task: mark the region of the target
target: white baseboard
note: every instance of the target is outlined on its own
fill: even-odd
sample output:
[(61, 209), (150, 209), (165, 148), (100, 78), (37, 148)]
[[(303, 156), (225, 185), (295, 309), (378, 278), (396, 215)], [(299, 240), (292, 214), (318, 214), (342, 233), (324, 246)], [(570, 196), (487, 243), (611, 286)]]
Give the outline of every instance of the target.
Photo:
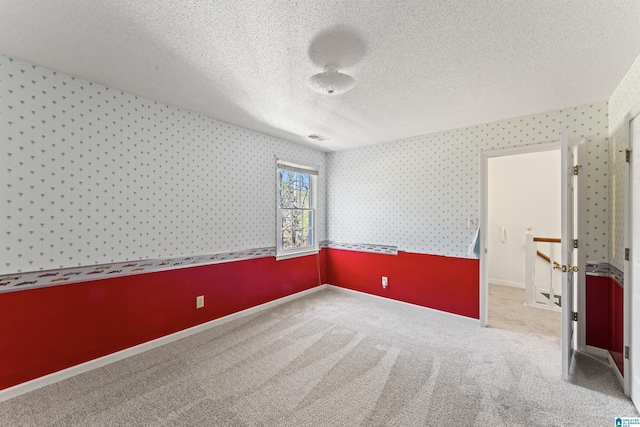
[(327, 289), (331, 289), (343, 292), (356, 294), (391, 302), (425, 310), (431, 313), (443, 316), (460, 321), (478, 326), (480, 325), (479, 319), (475, 319), (460, 315), (443, 311), (422, 306), (397, 300), (379, 296), (359, 291), (357, 291), (328, 284), (326, 284)]
[(525, 306), (540, 309), (549, 310), (547, 311), (561, 312), (562, 310), (561, 308), (554, 304), (555, 305), (550, 306), (547, 304), (539, 302), (535, 302), (535, 303), (530, 305), (525, 302), (524, 304)]
[(610, 356), (609, 351), (605, 349), (600, 348), (587, 345), (586, 345), (584, 349), (584, 353), (597, 357), (604, 359), (608, 359)]
[(127, 358), (178, 340), (237, 319), (274, 307), (290, 301), (325, 289), (327, 285), (321, 285), (316, 287), (290, 295), (253, 307), (180, 331), (113, 353), (31, 380), (5, 389), (0, 391), (0, 403), (17, 396), (80, 374)]
[(491, 284), (499, 285), (518, 288), (525, 289), (525, 283), (523, 282), (517, 282), (498, 279), (494, 279), (490, 278), (488, 280), (490, 285)]

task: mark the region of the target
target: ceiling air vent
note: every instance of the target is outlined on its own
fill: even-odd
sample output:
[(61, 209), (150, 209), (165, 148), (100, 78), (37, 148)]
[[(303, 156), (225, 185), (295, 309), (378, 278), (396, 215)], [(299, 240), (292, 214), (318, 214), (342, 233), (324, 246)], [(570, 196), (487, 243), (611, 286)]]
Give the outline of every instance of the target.
[(317, 134), (311, 134), (307, 136), (309, 137), (308, 138), (318, 141), (324, 141), (328, 139), (328, 138), (322, 136)]

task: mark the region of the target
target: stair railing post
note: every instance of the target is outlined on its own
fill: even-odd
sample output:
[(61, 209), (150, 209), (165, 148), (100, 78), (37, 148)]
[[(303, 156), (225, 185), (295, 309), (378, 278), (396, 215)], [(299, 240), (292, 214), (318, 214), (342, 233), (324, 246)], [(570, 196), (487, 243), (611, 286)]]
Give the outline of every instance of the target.
[(550, 260), (549, 264), (550, 274), (549, 297), (547, 304), (549, 307), (554, 308), (555, 306), (555, 300), (554, 277), (554, 263), (555, 259), (554, 255), (554, 251), (555, 243), (549, 243), (550, 247), (550, 257), (549, 255)]
[(525, 238), (526, 245), (525, 256), (525, 286), (526, 290), (525, 295), (525, 304), (528, 306), (534, 306), (536, 302), (535, 295), (535, 273), (536, 251), (536, 244), (533, 239), (532, 227), (528, 226)]

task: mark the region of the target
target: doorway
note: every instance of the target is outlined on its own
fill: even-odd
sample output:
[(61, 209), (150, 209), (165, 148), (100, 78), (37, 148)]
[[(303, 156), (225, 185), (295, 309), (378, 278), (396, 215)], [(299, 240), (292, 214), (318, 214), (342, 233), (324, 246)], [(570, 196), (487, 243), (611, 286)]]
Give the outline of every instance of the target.
[[(585, 212), (585, 185), (578, 185), (574, 190), (574, 183), (582, 181), (582, 176), (574, 177), (574, 173), (578, 174), (586, 160), (585, 141), (569, 140), (567, 134), (563, 131), (561, 141), (481, 152), (480, 241), (480, 326), (488, 326), (489, 265), (488, 240), (487, 236), (488, 224), (488, 167), (490, 158), (561, 149), (561, 159), (562, 223), (562, 232), (563, 238), (561, 251), (563, 276), (562, 288), (567, 300), (562, 306), (562, 376), (568, 380), (574, 347), (582, 351), (585, 341), (585, 316), (578, 315), (585, 312), (585, 282), (584, 267), (576, 274), (580, 266), (587, 265), (584, 257), (585, 251), (578, 250), (578, 256), (576, 260), (574, 245), (578, 245), (579, 236), (585, 236), (586, 222), (583, 214), (574, 222), (574, 212)], [(574, 334), (574, 324), (577, 328)]]
[(552, 267), (560, 262), (561, 202), (560, 149), (492, 157), (488, 159), (488, 227), (486, 231), (488, 253), (492, 254), (488, 259), (489, 290), (488, 305), (488, 324), (492, 327), (526, 333), (531, 332), (559, 339), (561, 335), (561, 271)]

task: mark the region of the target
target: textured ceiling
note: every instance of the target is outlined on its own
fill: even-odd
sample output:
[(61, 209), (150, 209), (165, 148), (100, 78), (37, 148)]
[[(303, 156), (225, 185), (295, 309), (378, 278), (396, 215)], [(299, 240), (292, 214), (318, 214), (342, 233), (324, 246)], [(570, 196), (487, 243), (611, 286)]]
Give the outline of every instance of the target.
[[(640, 0), (608, 0), (466, 1), (436, 0), (236, 1), (170, 0), (141, 1), (113, 0), (0, 0), (0, 54), (23, 60), (287, 140), (328, 151), (338, 150), (608, 99), (640, 51)], [(314, 93), (305, 84), (310, 75), (321, 71), (330, 62), (358, 80), (354, 89), (343, 95), (325, 96)], [(316, 132), (330, 140), (316, 143), (305, 136)]]

